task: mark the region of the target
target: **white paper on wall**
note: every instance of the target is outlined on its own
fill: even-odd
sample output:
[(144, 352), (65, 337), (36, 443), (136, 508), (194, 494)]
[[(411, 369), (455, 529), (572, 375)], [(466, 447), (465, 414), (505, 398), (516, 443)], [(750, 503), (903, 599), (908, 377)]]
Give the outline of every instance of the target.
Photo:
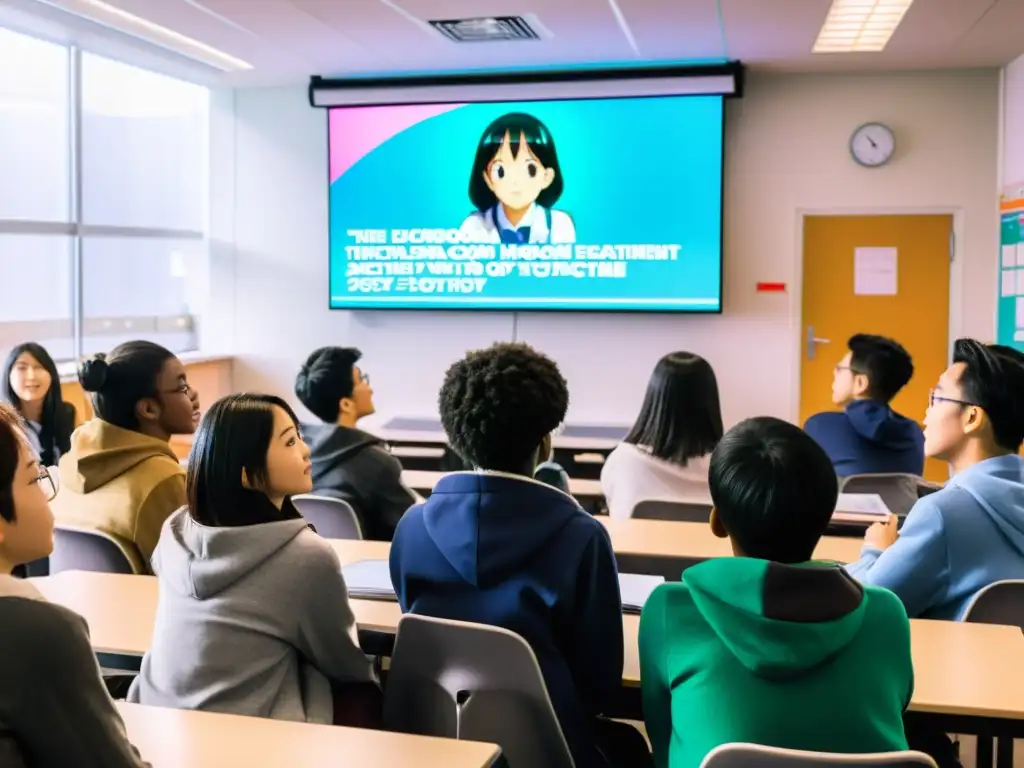
[(1001, 247), (1002, 258), (1001, 263), (1003, 268), (1012, 268), (1017, 265), (1017, 246), (1014, 244), (1006, 244)]
[(854, 295), (897, 295), (897, 249), (893, 247), (861, 247), (854, 250)]
[(1016, 295), (1016, 274), (1015, 270), (1002, 270), (1001, 275), (1001, 297), (1011, 297)]
[(1016, 328), (1019, 329), (1024, 329), (1024, 297), (1017, 297), (1015, 304)]

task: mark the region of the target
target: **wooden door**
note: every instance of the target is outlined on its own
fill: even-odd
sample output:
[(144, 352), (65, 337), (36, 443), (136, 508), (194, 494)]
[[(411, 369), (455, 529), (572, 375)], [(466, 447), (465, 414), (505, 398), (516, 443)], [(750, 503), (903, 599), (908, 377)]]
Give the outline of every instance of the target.
[[(846, 340), (857, 332), (885, 335), (899, 341), (913, 357), (915, 375), (891, 404), (896, 411), (923, 424), (929, 390), (947, 366), (952, 215), (882, 215), (878, 216), (808, 216), (804, 218), (800, 422), (817, 412), (835, 409), (830, 400), (834, 367), (847, 351)], [(896, 276), (895, 295), (863, 292), (886, 291), (886, 276), (877, 266), (892, 254), (862, 252), (858, 263), (857, 248), (895, 248)], [(929, 459), (924, 476), (941, 482), (949, 478), (946, 465)], [(861, 273), (860, 294), (856, 290), (855, 264), (876, 270)]]

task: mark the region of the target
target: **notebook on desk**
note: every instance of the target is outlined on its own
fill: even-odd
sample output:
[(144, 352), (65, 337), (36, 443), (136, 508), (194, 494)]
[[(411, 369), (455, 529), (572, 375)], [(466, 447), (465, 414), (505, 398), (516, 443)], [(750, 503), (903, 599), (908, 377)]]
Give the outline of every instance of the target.
[[(397, 600), (391, 580), (388, 561), (379, 559), (368, 559), (351, 563), (341, 568), (350, 597), (356, 599)], [(651, 593), (657, 586), (665, 581), (664, 577), (636, 574), (619, 574), (619, 580), (623, 611), (627, 613), (639, 613)]]

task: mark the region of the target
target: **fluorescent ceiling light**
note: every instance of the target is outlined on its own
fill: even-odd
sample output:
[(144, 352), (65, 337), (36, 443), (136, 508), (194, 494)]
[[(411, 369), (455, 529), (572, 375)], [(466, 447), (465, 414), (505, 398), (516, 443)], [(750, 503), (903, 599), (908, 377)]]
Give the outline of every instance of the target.
[(914, 0), (833, 0), (829, 13), (819, 33), (813, 48), (813, 53), (878, 52), (884, 49)]
[(253, 69), (252, 65), (247, 62), (180, 33), (128, 12), (102, 0), (40, 0), (50, 5), (149, 42), (226, 72)]

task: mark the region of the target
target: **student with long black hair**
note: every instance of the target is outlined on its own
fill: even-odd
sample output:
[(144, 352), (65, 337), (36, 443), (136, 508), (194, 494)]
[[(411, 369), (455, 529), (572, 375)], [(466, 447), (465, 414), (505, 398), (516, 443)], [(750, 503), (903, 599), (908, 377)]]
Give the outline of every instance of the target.
[(75, 410), (71, 404), (63, 401), (59, 376), (54, 361), (45, 348), (33, 341), (18, 345), (11, 350), (4, 365), (0, 394), (20, 414), (28, 428), (26, 434), (30, 444), (39, 456), (44, 467), (54, 466), (60, 457), (70, 449), (70, 441), (75, 423)]
[[(32, 766), (78, 766), (82, 768), (143, 768), (147, 766), (127, 739), (124, 725), (103, 683), (84, 619), (66, 608), (48, 603), (33, 584), (10, 575), (14, 567), (47, 556), (53, 548), (53, 517), (48, 505), (57, 489), (29, 443), (17, 413), (8, 406), (0, 405), (0, 681), (0, 764), (7, 766), (14, 760)], [(12, 744), (18, 755), (9, 754)]]
[(380, 722), (380, 693), (371, 663), (358, 646), (354, 619), (337, 555), (306, 523), (290, 500), (291, 495), (307, 493), (312, 489), (310, 451), (301, 438), (296, 415), (282, 399), (270, 395), (238, 394), (218, 400), (205, 416), (194, 441), (188, 468), (188, 503), (165, 523), (152, 563), (161, 583), (153, 642), (128, 697), (138, 703), (323, 724), (372, 725)]
[(148, 341), (131, 341), (118, 346), (108, 355), (98, 354), (82, 363), (78, 377), (84, 390), (91, 393), (95, 418), (73, 433), (71, 449), (59, 462), (63, 492), (53, 507), (59, 523), (97, 529), (119, 540), (137, 572), (146, 572), (164, 520), (185, 503), (185, 474), (168, 442), (173, 434), (192, 434), (199, 420), (198, 393), (188, 385), (185, 368), (179, 359), (164, 347)]
[(708, 460), (724, 433), (717, 382), (712, 366), (704, 358), (692, 353), (679, 351), (668, 354), (659, 360), (651, 376), (640, 412), (634, 425), (625, 439), (608, 457), (601, 473), (602, 489), (612, 517), (629, 518), (638, 502), (651, 499), (684, 501), (693, 498), (708, 497)]

